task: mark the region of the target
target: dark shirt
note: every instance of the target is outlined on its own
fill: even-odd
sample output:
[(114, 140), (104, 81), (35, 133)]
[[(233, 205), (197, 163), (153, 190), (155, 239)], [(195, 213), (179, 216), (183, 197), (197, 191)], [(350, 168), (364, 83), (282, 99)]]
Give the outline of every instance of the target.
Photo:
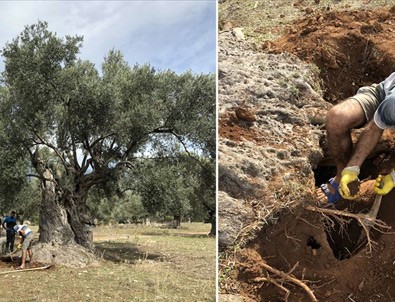
[(5, 222), (7, 229), (8, 230), (13, 229), (17, 222), (15, 217), (7, 216), (3, 221), (3, 225)]

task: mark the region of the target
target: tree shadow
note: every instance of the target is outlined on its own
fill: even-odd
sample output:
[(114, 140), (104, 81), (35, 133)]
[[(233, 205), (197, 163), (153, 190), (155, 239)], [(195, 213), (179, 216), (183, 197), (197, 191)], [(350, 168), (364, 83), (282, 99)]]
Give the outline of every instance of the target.
[(164, 255), (158, 254), (148, 253), (140, 250), (137, 246), (129, 243), (122, 243), (107, 241), (109, 242), (104, 242), (96, 243), (95, 246), (96, 249), (95, 252), (97, 256), (103, 259), (117, 263), (135, 263), (141, 260), (147, 260), (164, 261), (165, 259)]
[(176, 234), (172, 233), (162, 233), (158, 234), (157, 232), (144, 232), (144, 235), (147, 236), (166, 236), (179, 237), (198, 238), (205, 238), (209, 237), (208, 232), (196, 233), (181, 232)]

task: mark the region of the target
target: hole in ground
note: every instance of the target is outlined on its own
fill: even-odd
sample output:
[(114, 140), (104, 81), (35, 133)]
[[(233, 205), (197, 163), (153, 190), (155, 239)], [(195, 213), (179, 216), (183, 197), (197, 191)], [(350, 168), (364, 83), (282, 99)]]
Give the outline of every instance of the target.
[[(344, 260), (350, 258), (351, 256), (359, 251), (359, 247), (365, 246), (358, 241), (363, 231), (363, 229), (356, 219), (346, 219), (342, 222), (335, 220), (326, 223), (325, 228), (328, 242), (337, 260)], [(370, 204), (363, 203), (356, 201), (351, 202), (346, 200), (342, 200), (335, 204), (335, 209), (342, 210), (347, 209), (354, 213), (368, 213), (371, 206)], [(332, 177), (336, 174), (336, 166), (319, 165), (314, 171), (315, 182), (317, 186), (327, 182)], [(379, 168), (377, 164), (377, 158), (371, 158), (366, 160), (361, 168), (360, 179), (373, 179), (377, 177)], [(379, 162), (383, 162), (381, 158)], [(325, 159), (325, 163), (329, 162)]]
[(307, 243), (307, 246), (311, 247), (313, 249), (317, 249), (321, 248), (321, 246), (316, 240), (314, 237), (315, 236), (310, 236), (310, 237)]
[[(368, 179), (375, 179), (378, 175), (382, 165), (383, 159), (386, 155), (381, 153), (376, 156), (371, 158), (366, 159), (361, 168), (359, 179), (363, 180)], [(315, 184), (316, 188), (327, 182), (331, 178), (335, 176), (337, 172), (335, 165), (327, 165), (328, 159), (325, 159), (323, 162), (318, 164), (316, 169), (313, 169)]]
[(350, 258), (355, 252), (356, 245), (359, 237), (362, 231), (362, 228), (354, 218), (348, 223), (341, 224), (335, 221), (333, 226), (326, 225), (326, 233), (328, 242), (332, 250), (335, 257), (339, 260), (344, 260)]

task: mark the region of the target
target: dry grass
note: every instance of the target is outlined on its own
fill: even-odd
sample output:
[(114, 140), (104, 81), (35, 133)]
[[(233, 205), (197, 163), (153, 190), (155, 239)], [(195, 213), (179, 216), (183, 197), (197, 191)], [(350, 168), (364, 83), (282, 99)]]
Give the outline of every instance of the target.
[[(209, 232), (210, 224), (204, 224), (193, 223), (183, 225), (180, 230), (163, 229), (156, 227), (126, 226), (98, 227), (94, 232), (94, 240), (97, 246), (101, 259), (98, 266), (74, 269), (61, 267), (53, 267), (48, 270), (42, 271), (21, 272), (2, 275), (1, 301), (118, 301), (215, 301), (215, 239), (205, 236)], [(11, 269), (2, 267), (0, 272)]]

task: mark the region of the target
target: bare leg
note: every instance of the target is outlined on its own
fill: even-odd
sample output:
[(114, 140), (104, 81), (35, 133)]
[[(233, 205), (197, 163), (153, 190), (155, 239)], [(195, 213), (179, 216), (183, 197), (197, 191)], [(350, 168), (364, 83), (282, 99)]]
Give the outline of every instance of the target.
[(26, 250), (22, 250), (22, 258), (20, 267), (23, 269), (25, 268), (26, 256)]
[(31, 265), (33, 262), (33, 253), (31, 249), (28, 249), (28, 251), (30, 263)]
[[(363, 109), (357, 101), (353, 99), (348, 99), (343, 102), (333, 107), (328, 113), (326, 123), (327, 139), (329, 151), (336, 165), (337, 171), (335, 178), (336, 183), (340, 183), (341, 173), (346, 166), (351, 157), (353, 150), (353, 145), (351, 137), (351, 130), (357, 127), (364, 125), (366, 122), (366, 118)], [(327, 202), (327, 198), (320, 188), (317, 192), (317, 196), (320, 202)]]

